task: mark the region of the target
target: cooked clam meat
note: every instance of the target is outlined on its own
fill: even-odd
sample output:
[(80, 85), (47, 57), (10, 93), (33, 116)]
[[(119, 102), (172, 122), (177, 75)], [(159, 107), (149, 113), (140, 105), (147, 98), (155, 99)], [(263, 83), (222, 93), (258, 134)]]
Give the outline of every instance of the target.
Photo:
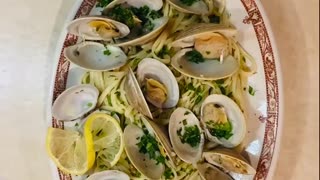
[(93, 32), (94, 31), (98, 34), (104, 39), (109, 39), (113, 38), (118, 37), (121, 35), (119, 30), (118, 30), (116, 26), (115, 27), (112, 23), (105, 21), (100, 20), (97, 20), (89, 22), (89, 26), (93, 28)]
[(152, 79), (147, 79), (146, 82), (146, 95), (150, 101), (151, 101), (161, 107), (165, 102), (167, 99), (167, 95), (168, 93), (166, 87), (161, 83), (156, 80)]
[(223, 35), (216, 33), (212, 33), (211, 36), (198, 37), (195, 41), (194, 48), (199, 52), (200, 52), (203, 57), (207, 59), (216, 59), (222, 57), (220, 56), (225, 57), (229, 55), (228, 48), (228, 41)]
[(219, 138), (223, 138), (228, 139), (233, 135), (232, 132), (232, 126), (228, 119), (224, 108), (217, 104), (211, 103), (207, 105), (206, 105), (203, 110), (203, 119), (211, 135)]

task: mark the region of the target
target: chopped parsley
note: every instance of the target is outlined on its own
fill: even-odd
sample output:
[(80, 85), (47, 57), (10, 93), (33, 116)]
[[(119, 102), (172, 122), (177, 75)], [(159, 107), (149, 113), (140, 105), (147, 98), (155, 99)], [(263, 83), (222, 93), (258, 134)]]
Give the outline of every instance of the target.
[(201, 53), (196, 50), (191, 50), (193, 51), (188, 51), (185, 55), (188, 61), (193, 62), (197, 64), (198, 64), (205, 61), (205, 60), (202, 55)]
[(112, 106), (111, 97), (110, 95), (107, 95), (107, 99), (109, 107), (110, 106)]
[(90, 102), (88, 103), (87, 104), (88, 107), (92, 107), (93, 105), (94, 104)]
[(252, 88), (250, 85), (248, 90), (250, 95), (254, 96), (256, 92), (253, 88), (253, 86)]
[(166, 167), (166, 171), (165, 169), (163, 176), (164, 174), (165, 179), (171, 179), (173, 176), (174, 175), (171, 169), (167, 168)]
[(169, 55), (169, 50), (167, 46), (168, 45), (164, 45), (161, 50), (157, 53), (157, 56), (161, 58), (164, 58), (165, 55)]
[(194, 4), (196, 2), (200, 0), (180, 0), (181, 2), (182, 3), (188, 6), (190, 6)]
[(78, 127), (79, 125), (79, 123), (75, 123), (75, 127)]
[(226, 123), (214, 123), (213, 121), (209, 121), (205, 123), (208, 127), (209, 131), (211, 135), (216, 137), (220, 139), (221, 138), (225, 138), (227, 140), (233, 135), (232, 132), (232, 126), (230, 122), (229, 121)]
[(132, 11), (130, 9), (123, 7), (119, 4), (112, 9), (112, 10), (108, 12), (107, 13), (106, 15), (115, 20), (123, 23), (127, 25), (130, 29), (134, 27), (135, 26), (134, 17), (133, 17), (134, 15)]
[(193, 125), (195, 126), (185, 126), (184, 129), (184, 134), (182, 134), (182, 129), (181, 127), (178, 131), (177, 129), (177, 133), (182, 143), (186, 143), (190, 145), (191, 147), (195, 147), (199, 145), (200, 143), (200, 131), (197, 125)]
[(150, 159), (152, 159), (156, 160), (157, 164), (161, 163), (164, 164), (165, 162), (165, 157), (164, 157), (160, 154), (160, 150), (158, 144), (158, 143), (154, 137), (147, 132), (149, 131), (144, 131), (145, 134), (140, 138), (140, 142), (136, 144), (139, 148), (139, 152), (144, 154), (148, 154)]
[(110, 50), (106, 48), (107, 49), (103, 51), (104, 55), (108, 55), (107, 56), (111, 55), (111, 51)]
[(155, 25), (149, 20), (147, 21), (143, 24), (143, 32), (146, 33), (150, 32), (154, 29)]
[(114, 0), (98, 0), (97, 5), (96, 3), (96, 7), (105, 7), (113, 1)]

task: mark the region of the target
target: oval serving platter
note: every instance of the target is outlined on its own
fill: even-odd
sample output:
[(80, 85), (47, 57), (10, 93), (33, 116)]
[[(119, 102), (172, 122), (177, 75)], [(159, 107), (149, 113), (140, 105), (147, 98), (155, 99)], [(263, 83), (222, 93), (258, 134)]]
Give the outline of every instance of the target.
[[(249, 160), (252, 166), (256, 169), (256, 173), (254, 177), (248, 177), (242, 176), (236, 179), (254, 179), (258, 180), (271, 179), (273, 174), (277, 157), (277, 151), (281, 133), (282, 109), (281, 73), (279, 63), (279, 59), (271, 30), (265, 13), (259, 1), (249, 0), (228, 0), (226, 7), (230, 15), (230, 21), (237, 29), (239, 33), (239, 42), (246, 51), (253, 56), (257, 63), (258, 67), (257, 73), (249, 78), (249, 85), (257, 91), (254, 96), (247, 95), (249, 111), (246, 115), (250, 121), (247, 125), (247, 133), (245, 142), (243, 142), (244, 150), (242, 154)], [(81, 84), (81, 80), (82, 76), (86, 71), (79, 68), (75, 65), (71, 63), (65, 58), (63, 53), (66, 47), (76, 44), (79, 37), (66, 33), (66, 27), (62, 27), (62, 41), (58, 45), (58, 49), (54, 61), (57, 62), (50, 94), (50, 101), (48, 109), (48, 126), (56, 128), (65, 128), (65, 124), (52, 117), (51, 107), (53, 103), (63, 91), (72, 86)], [(95, 7), (97, 0), (78, 0), (70, 11), (71, 15), (66, 20), (66, 24), (76, 18), (87, 15), (98, 15), (102, 9)], [(53, 174), (53, 179), (65, 180), (80, 179), (82, 177), (65, 174), (61, 171), (51, 162)]]

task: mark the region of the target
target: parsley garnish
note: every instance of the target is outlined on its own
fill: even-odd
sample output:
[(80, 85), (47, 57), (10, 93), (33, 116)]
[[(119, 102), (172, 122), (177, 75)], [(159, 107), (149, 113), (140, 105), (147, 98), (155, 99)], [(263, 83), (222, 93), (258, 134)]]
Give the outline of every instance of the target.
[(201, 54), (201, 53), (196, 50), (191, 50), (193, 51), (188, 51), (185, 55), (188, 61), (193, 62), (197, 64), (198, 64), (205, 61), (205, 60)]
[(87, 104), (88, 107), (92, 107), (93, 105), (94, 104), (90, 102), (88, 103)]
[(105, 49), (103, 53), (105, 53), (103, 54), (108, 56), (111, 55), (111, 51), (110, 50), (106, 48), (106, 51)]
[(165, 163), (165, 159), (160, 153), (159, 147), (157, 142), (155, 138), (146, 131), (144, 131), (145, 134), (140, 138), (140, 142), (136, 144), (139, 148), (139, 152), (144, 154), (148, 154), (150, 159), (153, 159), (157, 161), (157, 164), (161, 163), (163, 164)]
[(123, 7), (119, 4), (118, 4), (110, 11), (106, 14), (108, 16), (113, 19), (117, 21), (119, 21), (127, 25), (130, 29), (134, 27), (135, 25), (133, 15), (134, 15), (131, 10)]
[(214, 123), (213, 121), (209, 121), (205, 123), (208, 127), (209, 131), (211, 135), (216, 137), (220, 139), (221, 138), (225, 138), (227, 140), (233, 135), (232, 132), (232, 126), (230, 122), (229, 121), (226, 123), (220, 124), (222, 123)]
[(171, 169), (167, 168), (166, 169), (163, 175), (164, 175), (165, 179), (172, 179), (170, 178), (174, 175)]
[(105, 7), (113, 1), (114, 0), (98, 0), (96, 7)]
[(191, 112), (187, 111), (183, 114), (186, 115), (191, 114), (189, 113)]
[(147, 33), (152, 31), (153, 30), (155, 25), (149, 20), (145, 22), (143, 26), (143, 32)]
[(194, 4), (196, 2), (200, 0), (180, 0), (182, 3), (188, 6), (190, 6)]
[(253, 88), (254, 87), (249, 86), (249, 90), (248, 90), (250, 95), (254, 96), (256, 92)]
[(193, 125), (195, 126), (185, 126), (184, 129), (184, 134), (182, 134), (182, 129), (181, 127), (178, 131), (177, 129), (177, 133), (182, 143), (188, 143), (191, 147), (195, 147), (199, 145), (200, 143), (200, 131), (197, 125)]
[(158, 52), (157, 56), (161, 58), (164, 58), (164, 56), (169, 54), (169, 50), (167, 46), (168, 45), (164, 45), (160, 51)]

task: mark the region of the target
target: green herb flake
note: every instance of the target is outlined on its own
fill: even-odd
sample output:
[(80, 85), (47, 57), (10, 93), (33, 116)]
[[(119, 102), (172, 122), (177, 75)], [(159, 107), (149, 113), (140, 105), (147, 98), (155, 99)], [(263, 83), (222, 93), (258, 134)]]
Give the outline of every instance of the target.
[(191, 113), (188, 111), (187, 110), (184, 114), (185, 116)]
[(212, 53), (210, 51), (206, 51), (206, 54), (209, 55)]
[(110, 50), (106, 48), (107, 49), (103, 51), (104, 55), (108, 55), (107, 56), (111, 55), (111, 51)]
[(144, 154), (148, 154), (150, 159), (153, 159), (157, 161), (157, 164), (161, 163), (164, 164), (165, 162), (165, 158), (160, 154), (160, 150), (158, 144), (156, 140), (153, 136), (149, 134), (147, 130), (144, 130), (144, 134), (145, 133), (140, 139), (140, 142), (136, 144), (138, 146), (139, 150), (139, 152)]
[(195, 104), (197, 104), (201, 102), (203, 98), (200, 94), (199, 97), (198, 95), (195, 101)]
[(75, 123), (75, 127), (79, 127), (79, 123)]
[(93, 105), (94, 104), (90, 102), (88, 103), (87, 104), (88, 107), (92, 107)]
[(249, 86), (249, 90), (248, 90), (250, 95), (254, 96), (256, 92), (253, 88), (254, 87)]
[(98, 0), (97, 5), (96, 3), (96, 7), (105, 7), (113, 1), (114, 0)]
[(110, 106), (112, 106), (111, 97), (110, 95), (107, 95), (107, 99), (109, 107)]
[(195, 126), (185, 126), (184, 129), (184, 134), (182, 134), (182, 129), (181, 127), (178, 131), (177, 129), (177, 134), (179, 137), (182, 143), (186, 143), (190, 145), (192, 147), (197, 147), (200, 143), (200, 139), (201, 139), (200, 135), (200, 131), (197, 125), (193, 125)]
[(209, 121), (205, 123), (208, 127), (209, 131), (211, 135), (216, 137), (220, 139), (223, 138), (225, 138), (227, 140), (233, 135), (232, 132), (232, 126), (230, 122), (229, 121), (226, 123), (214, 123), (213, 121)]
[(197, 2), (198, 1), (200, 0), (180, 0), (181, 2), (182, 3), (188, 6), (190, 6)]
[(164, 58), (165, 55), (169, 55), (169, 50), (167, 46), (168, 45), (164, 45), (161, 50), (157, 53), (157, 56), (161, 58)]
[(163, 175), (164, 175), (165, 179), (171, 179), (173, 176), (174, 175), (171, 169), (167, 168), (166, 169)]
[(116, 115), (116, 112), (112, 111), (110, 115), (112, 116)]
[(111, 9), (108, 13), (104, 14), (104, 15), (108, 16), (113, 19), (117, 21), (119, 21), (127, 25), (130, 29), (134, 27), (135, 25), (134, 19), (134, 15), (130, 9), (123, 7), (119, 4), (117, 5)]
[(199, 52), (195, 50), (191, 50), (193, 51), (188, 51), (185, 55), (188, 61), (198, 64), (204, 62), (205, 60), (200, 52)]
[(97, 136), (98, 136), (102, 133), (102, 129), (98, 131), (96, 135)]

